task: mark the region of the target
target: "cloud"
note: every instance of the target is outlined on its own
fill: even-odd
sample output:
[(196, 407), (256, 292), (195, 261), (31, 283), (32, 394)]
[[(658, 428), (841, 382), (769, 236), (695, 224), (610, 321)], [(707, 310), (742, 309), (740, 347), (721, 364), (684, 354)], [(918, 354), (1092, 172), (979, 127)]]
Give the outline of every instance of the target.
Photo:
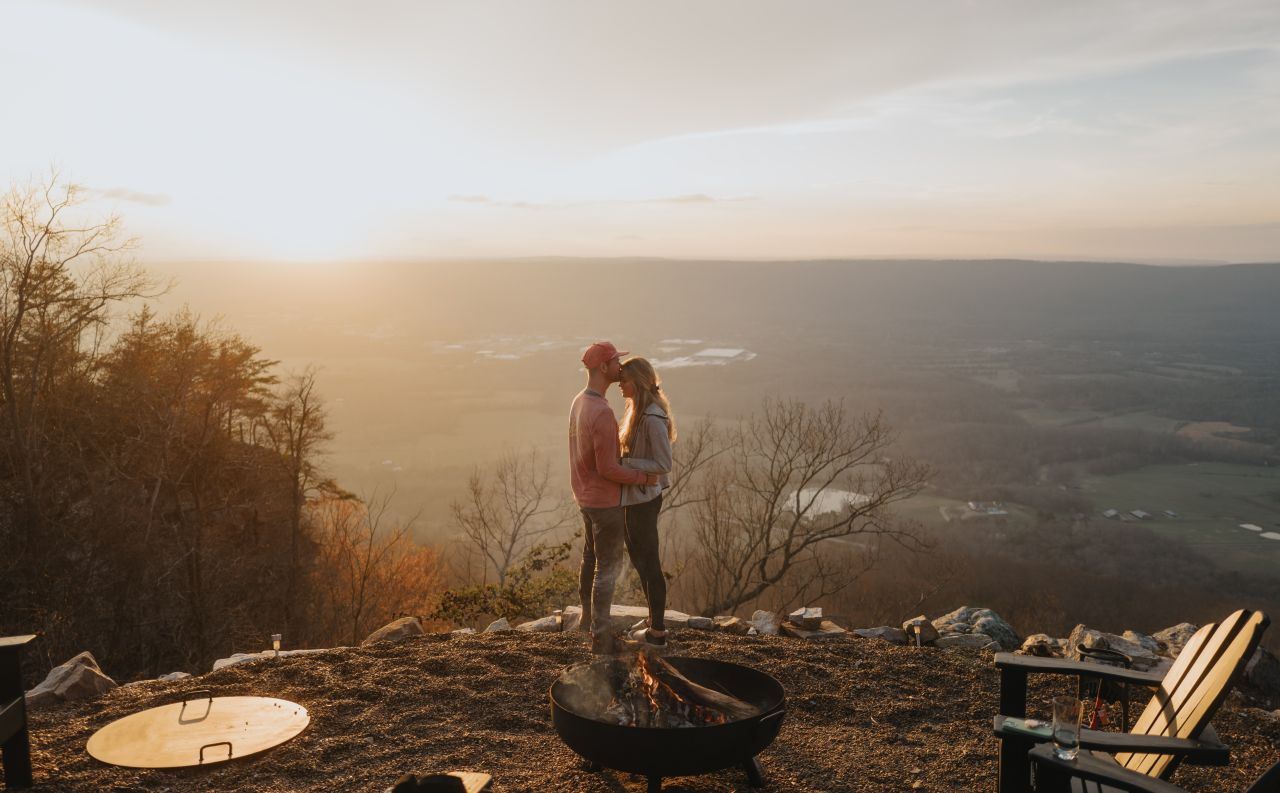
[(472, 194), (455, 194), (448, 197), (450, 202), (509, 209), (568, 209), (588, 207), (633, 206), (663, 204), (685, 205), (741, 202), (755, 200), (755, 196), (747, 195), (738, 196), (716, 197), (703, 193), (692, 193), (671, 196), (643, 199), (601, 199), (567, 202), (496, 201), (484, 195)]
[(89, 189), (90, 193), (100, 198), (110, 199), (152, 206), (168, 206), (171, 202), (171, 196), (161, 193), (150, 193), (123, 188), (112, 188), (99, 190)]

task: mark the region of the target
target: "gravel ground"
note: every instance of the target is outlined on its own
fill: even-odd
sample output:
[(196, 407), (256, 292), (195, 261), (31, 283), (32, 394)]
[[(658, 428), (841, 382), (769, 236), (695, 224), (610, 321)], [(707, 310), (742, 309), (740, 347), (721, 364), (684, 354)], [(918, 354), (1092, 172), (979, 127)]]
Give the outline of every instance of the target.
[[(586, 772), (551, 727), (547, 691), (563, 667), (588, 658), (582, 634), (499, 633), (470, 636), (429, 636), (391, 644), (246, 664), (174, 683), (151, 683), (117, 689), (96, 701), (56, 707), (31, 714), (36, 791), (383, 791), (405, 771), (479, 770), (494, 775), (494, 793), (541, 791), (616, 793), (647, 790), (643, 778), (613, 771)], [(670, 654), (729, 660), (764, 670), (784, 683), (788, 699), (786, 721), (778, 738), (760, 757), (772, 791), (994, 791), (997, 743), (990, 731), (999, 685), (990, 654), (972, 650), (912, 649), (856, 638), (811, 642), (779, 637), (741, 637), (686, 631)], [(135, 770), (101, 765), (83, 750), (92, 732), (127, 714), (180, 699), (185, 691), (210, 688), (216, 696), (255, 695), (279, 697), (300, 703), (311, 712), (311, 725), (294, 740), (261, 755), (201, 769), (170, 771)], [(1175, 779), (1192, 791), (1237, 792), (1280, 756), (1280, 722), (1239, 704), (1228, 704), (1214, 721), (1221, 737), (1233, 747), (1233, 766), (1223, 769), (1180, 768)], [(667, 779), (663, 789), (671, 793), (706, 793), (750, 790), (742, 771), (731, 769), (708, 775)], [(1034, 683), (1028, 701), (1046, 704), (1053, 694), (1069, 691), (1063, 681)]]

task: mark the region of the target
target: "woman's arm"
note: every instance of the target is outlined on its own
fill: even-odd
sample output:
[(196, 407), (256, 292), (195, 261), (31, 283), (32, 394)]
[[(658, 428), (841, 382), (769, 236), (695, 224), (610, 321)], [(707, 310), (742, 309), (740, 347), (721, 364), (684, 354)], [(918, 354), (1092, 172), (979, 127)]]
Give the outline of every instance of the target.
[(643, 485), (650, 484), (650, 473), (635, 469), (625, 468), (618, 463), (618, 442), (615, 424), (606, 416), (602, 414), (601, 418), (596, 420), (592, 428), (593, 449), (596, 460), (597, 472), (607, 480), (621, 484)]

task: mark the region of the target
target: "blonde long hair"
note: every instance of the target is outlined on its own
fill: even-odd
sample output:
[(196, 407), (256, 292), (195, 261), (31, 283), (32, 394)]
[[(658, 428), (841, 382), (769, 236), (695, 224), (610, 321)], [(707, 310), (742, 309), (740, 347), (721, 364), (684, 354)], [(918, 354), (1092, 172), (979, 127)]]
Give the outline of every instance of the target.
[(619, 437), (619, 445), (624, 456), (630, 453), (637, 428), (650, 404), (658, 404), (667, 414), (668, 437), (673, 444), (677, 437), (675, 421), (669, 402), (661, 387), (661, 381), (651, 363), (644, 358), (634, 357), (621, 364), (622, 377), (628, 380), (634, 387), (633, 397), (627, 401), (627, 408), (620, 424)]

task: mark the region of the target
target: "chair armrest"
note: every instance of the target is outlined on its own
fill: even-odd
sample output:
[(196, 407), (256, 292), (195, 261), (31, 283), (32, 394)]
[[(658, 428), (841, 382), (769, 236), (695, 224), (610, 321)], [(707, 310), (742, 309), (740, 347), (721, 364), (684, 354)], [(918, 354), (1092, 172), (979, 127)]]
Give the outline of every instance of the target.
[(1094, 677), (1152, 687), (1157, 686), (1162, 682), (1164, 675), (1160, 673), (1143, 672), (1105, 664), (1076, 661), (1072, 660), (1021, 655), (1012, 653), (1003, 652), (995, 654), (994, 661), (996, 667), (1000, 669), (1018, 669), (1030, 673)]
[(1037, 789), (1068, 789), (1066, 785), (1053, 786), (1050, 780), (1076, 779), (1101, 783), (1129, 793), (1186, 793), (1184, 789), (1165, 781), (1120, 767), (1114, 763), (1094, 757), (1087, 752), (1082, 752), (1073, 760), (1064, 760), (1057, 758), (1050, 744), (1042, 744), (1031, 750), (1029, 756), (1035, 776)]
[(1230, 761), (1230, 748), (1214, 739), (1190, 739), (1108, 732), (1081, 729), (1080, 741), (1082, 747), (1112, 753), (1144, 753), (1173, 755), (1195, 765), (1226, 766)]

